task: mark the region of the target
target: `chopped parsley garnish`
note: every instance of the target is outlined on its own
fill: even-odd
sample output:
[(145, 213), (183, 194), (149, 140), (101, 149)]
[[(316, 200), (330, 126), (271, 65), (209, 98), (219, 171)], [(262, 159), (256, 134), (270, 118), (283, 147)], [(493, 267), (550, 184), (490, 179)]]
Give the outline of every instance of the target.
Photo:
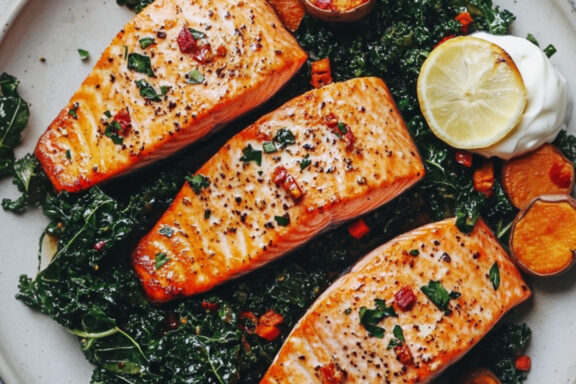
[(160, 86), (160, 93), (157, 92), (148, 82), (143, 79), (136, 81), (136, 85), (140, 90), (140, 95), (147, 100), (153, 101), (157, 102), (162, 100), (160, 99), (168, 92), (168, 87), (164, 86)]
[(418, 256), (419, 254), (419, 250), (417, 249), (413, 249), (408, 252), (411, 256)]
[(439, 309), (445, 312), (446, 315), (450, 315), (452, 311), (449, 307), (450, 300), (459, 298), (461, 295), (459, 292), (453, 291), (449, 293), (441, 284), (439, 281), (434, 281), (430, 280), (427, 286), (422, 286), (421, 290), (433, 303)]
[(89, 55), (90, 56), (88, 51), (83, 49), (78, 49), (78, 53), (82, 61), (85, 61), (89, 59)]
[(162, 235), (167, 237), (170, 238), (172, 237), (174, 233), (174, 229), (172, 227), (168, 226), (165, 225), (160, 228), (158, 232)]
[(72, 109), (71, 107), (68, 111), (68, 115), (73, 117), (74, 119), (78, 119), (77, 110), (78, 112), (79, 105), (77, 102), (73, 104)]
[(128, 56), (128, 64), (127, 62), (128, 69), (141, 73), (145, 74), (151, 77), (156, 77), (152, 69), (150, 56), (148, 56), (137, 53), (130, 53)]
[(365, 307), (360, 307), (360, 322), (369, 333), (373, 336), (379, 338), (383, 338), (385, 332), (384, 328), (377, 326), (381, 321), (387, 317), (397, 317), (397, 315), (393, 307), (394, 306), (386, 306), (385, 300), (378, 299), (374, 299), (375, 304), (376, 308), (373, 309), (369, 309)]
[(70, 160), (71, 158), (71, 152), (68, 148), (65, 153), (67, 159)]
[(209, 209), (205, 209), (204, 214), (204, 219), (209, 219), (211, 215), (211, 210)]
[(284, 227), (288, 226), (290, 223), (290, 218), (288, 214), (286, 214), (282, 216), (275, 216), (275, 218), (274, 218), (278, 225)]
[(142, 49), (146, 49), (149, 46), (154, 44), (155, 42), (154, 38), (149, 37), (145, 37), (139, 40), (140, 46)]
[(284, 148), (290, 145), (295, 144), (295, 137), (293, 133), (288, 129), (286, 128), (283, 128), (279, 129), (275, 136), (273, 140), (280, 148)]
[(104, 113), (104, 116), (108, 118), (111, 118), (112, 116), (111, 112), (108, 110), (107, 109)]
[(342, 122), (338, 122), (338, 123), (337, 127), (339, 132), (343, 135), (347, 133), (347, 131), (346, 124)]
[(210, 186), (210, 182), (209, 178), (205, 176), (200, 174), (195, 174), (197, 175), (190, 176), (186, 176), (186, 180), (190, 185), (195, 193), (198, 194), (204, 189)]
[(493, 286), (494, 290), (498, 290), (498, 289), (500, 285), (500, 276), (499, 267), (497, 262), (495, 262), (491, 268), (489, 272), (489, 278)]
[(530, 33), (528, 33), (526, 37), (526, 40), (530, 41), (532, 43), (537, 46), (539, 46), (539, 43), (535, 37), (535, 36)]
[(307, 154), (300, 162), (300, 166), (301, 170), (303, 170), (307, 168), (307, 167), (311, 165), (311, 160), (309, 154)]
[(402, 328), (398, 325), (394, 325), (393, 332), (394, 338), (390, 340), (389, 345), (388, 343), (387, 349), (390, 349), (394, 347), (402, 345), (405, 341), (405, 340)]
[(548, 58), (552, 57), (557, 51), (556, 47), (554, 45), (550, 44), (548, 46), (543, 49), (543, 51)]
[(155, 270), (158, 270), (167, 263), (170, 259), (166, 253), (162, 252), (158, 252), (155, 256)]
[(206, 34), (202, 32), (192, 28), (188, 28), (188, 29), (196, 41), (197, 40), (206, 37)]
[(189, 72), (186, 76), (186, 82), (190, 84), (199, 84), (203, 82), (204, 82), (205, 77), (204, 76), (198, 69), (194, 69), (194, 70)]
[(260, 166), (262, 162), (262, 151), (260, 150), (255, 150), (249, 143), (247, 147), (243, 149), (243, 156), (239, 159), (242, 161), (246, 164), (252, 161), (253, 161), (258, 165)]
[(263, 149), (265, 153), (272, 153), (277, 152), (277, 149), (275, 144), (273, 143), (275, 142), (264, 142), (263, 145)]
[(106, 129), (105, 130), (104, 135), (108, 137), (112, 140), (114, 144), (119, 145), (123, 144), (123, 138), (118, 134), (120, 133), (122, 129), (120, 125), (117, 121), (112, 121), (112, 122), (106, 125)]
[[(547, 57), (549, 58), (553, 56), (557, 51), (556, 47), (554, 45), (550, 44), (548, 46), (543, 49), (542, 50)], [(526, 38), (526, 39), (534, 44), (539, 47), (540, 47), (540, 45), (536, 38), (531, 34), (529, 33)]]

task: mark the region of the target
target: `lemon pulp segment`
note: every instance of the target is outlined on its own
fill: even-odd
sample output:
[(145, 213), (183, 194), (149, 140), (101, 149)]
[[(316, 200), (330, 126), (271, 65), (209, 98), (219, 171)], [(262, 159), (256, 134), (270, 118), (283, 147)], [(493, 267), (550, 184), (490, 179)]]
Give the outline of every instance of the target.
[(527, 96), (522, 77), (511, 57), (500, 47), (487, 41), (469, 36), (450, 39), (433, 50), (422, 66), (418, 80), (417, 91), (422, 112), (430, 128), (438, 137), (454, 147), (467, 149), (488, 147), (505, 137), (519, 122), (525, 109)]

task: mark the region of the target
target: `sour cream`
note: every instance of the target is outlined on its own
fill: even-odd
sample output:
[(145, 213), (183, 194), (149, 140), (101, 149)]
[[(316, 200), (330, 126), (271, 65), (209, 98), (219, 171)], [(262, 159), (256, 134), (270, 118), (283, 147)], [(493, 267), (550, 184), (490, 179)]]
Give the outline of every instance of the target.
[(495, 156), (504, 159), (508, 159), (536, 149), (543, 144), (554, 140), (559, 132), (566, 127), (572, 111), (572, 96), (566, 80), (553, 66), (541, 49), (526, 39), (513, 36), (497, 36), (482, 32), (473, 34), (473, 36), (489, 41), (501, 47), (512, 57), (522, 76), (527, 92), (527, 105), (522, 118), (517, 126), (503, 139), (490, 147), (474, 149), (470, 151), (489, 157)]

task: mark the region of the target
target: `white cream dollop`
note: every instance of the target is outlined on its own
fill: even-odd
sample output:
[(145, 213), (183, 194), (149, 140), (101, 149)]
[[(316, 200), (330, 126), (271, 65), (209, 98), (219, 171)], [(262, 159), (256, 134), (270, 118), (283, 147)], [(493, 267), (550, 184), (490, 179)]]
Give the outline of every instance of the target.
[(536, 149), (544, 143), (553, 141), (561, 130), (566, 126), (572, 110), (572, 97), (566, 80), (553, 66), (541, 49), (526, 39), (514, 36), (497, 36), (482, 32), (478, 32), (472, 35), (491, 42), (503, 48), (513, 59), (522, 76), (527, 92), (527, 103), (525, 111), (518, 125), (503, 139), (490, 147), (474, 149), (470, 151), (489, 157), (495, 156), (504, 159), (508, 159)]

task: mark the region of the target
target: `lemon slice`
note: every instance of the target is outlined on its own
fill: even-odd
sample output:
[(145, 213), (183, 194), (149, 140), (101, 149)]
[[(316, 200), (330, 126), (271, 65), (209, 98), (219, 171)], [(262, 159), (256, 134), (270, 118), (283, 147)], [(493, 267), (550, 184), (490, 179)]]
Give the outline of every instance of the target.
[(417, 91), (421, 110), (432, 131), (442, 140), (454, 147), (465, 149), (484, 148), (492, 145), (504, 138), (520, 122), (526, 105), (527, 93), (521, 74), (510, 56), (500, 47), (485, 40), (469, 36), (464, 36), (451, 39), (443, 43), (433, 50), (422, 66), (418, 80)]

